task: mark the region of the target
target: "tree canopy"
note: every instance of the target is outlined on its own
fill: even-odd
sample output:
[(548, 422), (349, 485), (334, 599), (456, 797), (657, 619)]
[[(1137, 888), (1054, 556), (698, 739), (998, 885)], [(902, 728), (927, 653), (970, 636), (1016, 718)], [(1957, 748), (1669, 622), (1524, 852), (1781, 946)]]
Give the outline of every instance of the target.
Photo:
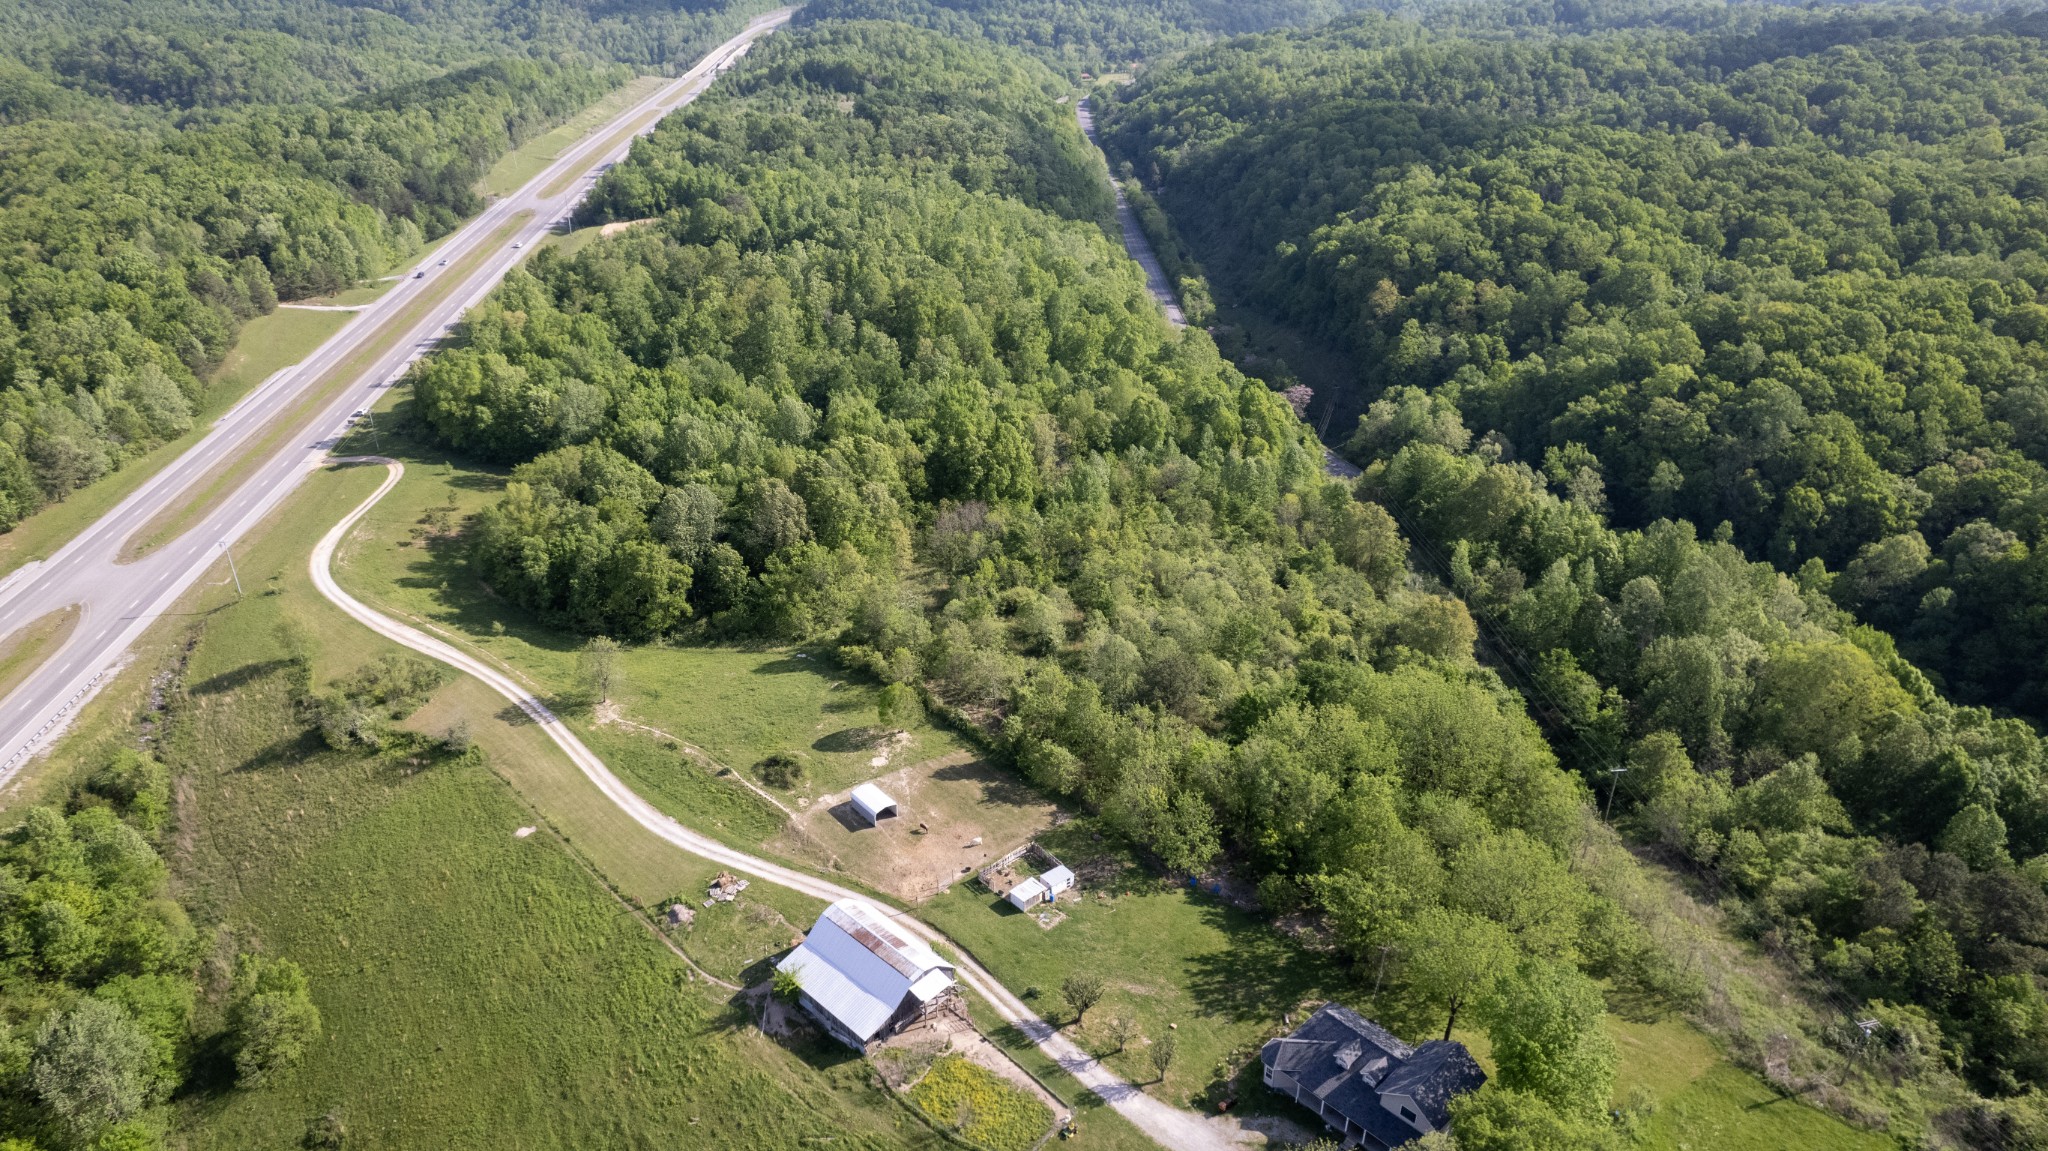
[[(1321, 448), (1281, 396), (1223, 362), (1205, 333), (1171, 329), (1106, 227), (1107, 175), (1078, 133), (1064, 83), (1017, 53), (892, 24), (824, 23), (763, 42), (731, 79), (665, 123), (595, 189), (588, 221), (655, 219), (564, 256), (542, 252), (467, 321), (458, 346), (421, 362), (410, 376), (416, 419), (449, 447), (513, 465), (505, 496), (466, 527), (472, 573), (498, 595), (582, 633), (646, 639), (765, 638), (826, 644), (846, 663), (919, 693), (1046, 789), (1085, 805), (1173, 872), (1202, 873), (1228, 855), (1275, 907), (1326, 911), (1346, 948), (1462, 1003), (1529, 955), (1632, 981), (1658, 962), (1651, 944), (1595, 895), (1570, 864), (1586, 818), (1585, 791), (1558, 763), (1513, 692), (1473, 660), (1474, 622), (1457, 601), (1409, 585), (1405, 542), (1387, 512), (1326, 473)], [(1497, 946), (1483, 971), (1435, 981), (1417, 924), (1451, 916)]]
[(407, 19), (306, 0), (224, 3), (59, 6), (13, 2), (0, 10), (0, 225), (0, 529), (188, 429), (199, 394), (247, 321), (288, 300), (329, 293), (379, 275), (483, 205), (476, 183), (497, 157), (580, 110), (632, 75), (612, 55), (660, 66), (734, 28), (750, 9), (703, 5), (655, 17), (626, 39), (613, 18), (569, 4), (535, 5), (539, 27), (470, 2), (419, 4)]

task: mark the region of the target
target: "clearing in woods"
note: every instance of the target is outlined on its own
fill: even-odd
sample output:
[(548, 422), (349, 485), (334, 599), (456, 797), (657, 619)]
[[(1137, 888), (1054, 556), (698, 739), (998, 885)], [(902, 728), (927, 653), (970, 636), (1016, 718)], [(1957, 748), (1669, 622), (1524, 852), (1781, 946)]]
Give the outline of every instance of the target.
[[(1336, 994), (1417, 1038), (1441, 1022), (1401, 1018), (1400, 995), (1365, 996), (1357, 977), (1327, 952), (1286, 935), (1230, 901), (1161, 880), (1088, 819), (1049, 829), (1053, 809), (1012, 777), (981, 765), (948, 733), (918, 724), (885, 767), (875, 766), (874, 688), (801, 650), (649, 646), (625, 653), (613, 699), (620, 723), (578, 722), (580, 734), (640, 793), (691, 826), (804, 863), (835, 858), (844, 874), (894, 895), (919, 879), (901, 860), (922, 847), (935, 856), (921, 882), (928, 884), (1041, 833), (1056, 853), (1083, 873), (1081, 899), (1061, 906), (1066, 918), (1049, 931), (976, 887), (955, 881), (928, 900), (922, 912), (1051, 1018), (1061, 1019), (1057, 987), (1076, 970), (1121, 972), (1085, 1026), (1069, 1033), (1130, 1078), (1150, 1080), (1147, 1043), (1172, 1028), (1181, 1052), (1157, 1093), (1198, 1110), (1235, 1098), (1241, 1113), (1268, 1116), (1277, 1133), (1304, 1119), (1297, 1107), (1263, 1094), (1254, 1074), (1241, 1076), (1261, 1040), (1284, 1029), (1282, 1019), (1302, 1005)], [(557, 699), (574, 699), (577, 642), (496, 600), (464, 571), (454, 535), (465, 516), (497, 497), (504, 478), (395, 441), (393, 419), (385, 426), (385, 451), (414, 461), (401, 485), (373, 512), (344, 551), (336, 572), (351, 592), (487, 656)], [(1793, 1100), (1779, 1100), (1761, 1081), (1729, 1064), (1705, 1038), (1678, 1021), (1619, 1036), (1632, 1053), (1623, 1089), (1648, 1076), (1659, 1108), (1647, 1131), (1652, 1146), (1677, 1148), (1710, 1130), (1740, 1146), (1775, 1144), (1862, 1151), (1876, 1138)], [(909, 811), (878, 829), (850, 826), (831, 813), (853, 782), (873, 778)], [(1003, 829), (968, 852), (969, 834), (904, 846), (933, 811)], [(753, 776), (752, 765), (775, 752), (794, 753), (804, 766), (804, 779), (784, 788), (718, 775), (724, 764)], [(1120, 1145), (1128, 1128), (1079, 1099), (1089, 1144)], [(1060, 1082), (1020, 1037), (991, 1026), (991, 1035), (1023, 1063)], [(1119, 1051), (1108, 1021), (1120, 1013), (1134, 1018), (1137, 1035)], [(762, 925), (756, 946), (775, 929)]]
[[(952, 733), (915, 717), (888, 731), (877, 727), (878, 684), (815, 650), (737, 645), (638, 646), (622, 651), (609, 705), (591, 708), (576, 677), (579, 640), (494, 597), (468, 570), (459, 533), (466, 518), (499, 498), (505, 476), (426, 449), (406, 438), (402, 409), (381, 424), (382, 453), (407, 462), (404, 479), (364, 519), (335, 556), (336, 579), (366, 602), (482, 655), (536, 689), (626, 781), (672, 816), (734, 844), (844, 875), (907, 902), (927, 899), (982, 863), (1050, 827), (1056, 807), (1013, 775), (985, 763)], [(872, 780), (902, 804), (900, 817), (871, 827), (855, 818), (846, 802), (851, 787)], [(778, 753), (797, 760), (801, 776), (778, 787), (758, 767)]]

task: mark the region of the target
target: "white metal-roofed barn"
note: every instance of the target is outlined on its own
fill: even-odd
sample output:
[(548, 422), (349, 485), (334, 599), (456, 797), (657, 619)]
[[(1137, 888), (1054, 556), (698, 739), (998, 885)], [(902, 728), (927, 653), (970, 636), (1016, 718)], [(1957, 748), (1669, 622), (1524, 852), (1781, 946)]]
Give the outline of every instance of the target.
[(855, 810), (871, 825), (876, 824), (883, 818), (898, 815), (897, 802), (872, 783), (861, 783), (852, 790), (850, 800)]
[(802, 944), (778, 964), (778, 970), (794, 974), (801, 990), (799, 1003), (835, 1038), (859, 1050), (932, 1011), (956, 992), (956, 968), (942, 960), (928, 945), (905, 934), (874, 906), (859, 899), (843, 899), (828, 906)]

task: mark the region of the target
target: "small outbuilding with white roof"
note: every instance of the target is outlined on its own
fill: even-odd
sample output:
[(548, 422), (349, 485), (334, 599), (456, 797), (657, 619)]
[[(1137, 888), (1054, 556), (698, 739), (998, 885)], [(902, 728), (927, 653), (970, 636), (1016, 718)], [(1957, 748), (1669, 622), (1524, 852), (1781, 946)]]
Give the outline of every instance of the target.
[(1045, 901), (1048, 896), (1045, 885), (1040, 877), (1031, 877), (1018, 882), (1005, 896), (1008, 902), (1020, 910), (1028, 911)]
[(1037, 878), (1045, 885), (1046, 897), (1050, 900), (1056, 900), (1060, 893), (1073, 889), (1076, 885), (1076, 877), (1071, 869), (1062, 864), (1052, 867)]
[(858, 899), (841, 899), (828, 907), (802, 943), (779, 963), (776, 970), (794, 975), (800, 990), (799, 1003), (835, 1038), (859, 1051), (938, 1008), (957, 993), (956, 970), (924, 942), (910, 937), (873, 905)]
[(896, 801), (872, 783), (861, 783), (852, 790), (850, 800), (855, 811), (871, 825), (877, 825), (881, 819), (898, 815), (898, 806)]
[(1044, 902), (1056, 902), (1061, 893), (1073, 889), (1076, 884), (1075, 874), (1064, 865), (1058, 865), (1040, 875), (1024, 879), (1011, 888), (1005, 897), (1007, 901), (1020, 910), (1028, 911)]

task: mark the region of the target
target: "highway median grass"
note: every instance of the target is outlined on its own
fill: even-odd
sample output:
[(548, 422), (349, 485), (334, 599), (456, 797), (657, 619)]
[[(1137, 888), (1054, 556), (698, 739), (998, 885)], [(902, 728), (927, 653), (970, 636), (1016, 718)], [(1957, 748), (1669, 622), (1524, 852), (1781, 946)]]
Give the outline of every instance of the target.
[[(389, 352), (429, 308), (439, 303), (532, 217), (530, 212), (517, 213), (481, 244), (422, 288), (414, 299), (386, 321), (379, 335), (315, 381), (287, 409), (268, 420), (263, 430), (237, 453), (243, 467), (221, 466), (199, 489), (169, 503), (123, 542), (115, 562), (133, 563), (188, 532), (228, 492), (245, 479), (249, 469), (268, 459), (287, 438), (303, 430), (304, 423), (362, 374), (379, 357)], [(348, 313), (309, 313), (344, 316)]]
[(23, 682), (50, 656), (62, 648), (80, 621), (83, 611), (76, 605), (50, 612), (0, 637), (0, 698), (4, 698)]
[(514, 192), (539, 175), (565, 151), (609, 119), (659, 90), (670, 79), (658, 76), (643, 76), (633, 78), (587, 107), (553, 130), (530, 140), (499, 158), (478, 184), (478, 191), (487, 196), (503, 196)]

